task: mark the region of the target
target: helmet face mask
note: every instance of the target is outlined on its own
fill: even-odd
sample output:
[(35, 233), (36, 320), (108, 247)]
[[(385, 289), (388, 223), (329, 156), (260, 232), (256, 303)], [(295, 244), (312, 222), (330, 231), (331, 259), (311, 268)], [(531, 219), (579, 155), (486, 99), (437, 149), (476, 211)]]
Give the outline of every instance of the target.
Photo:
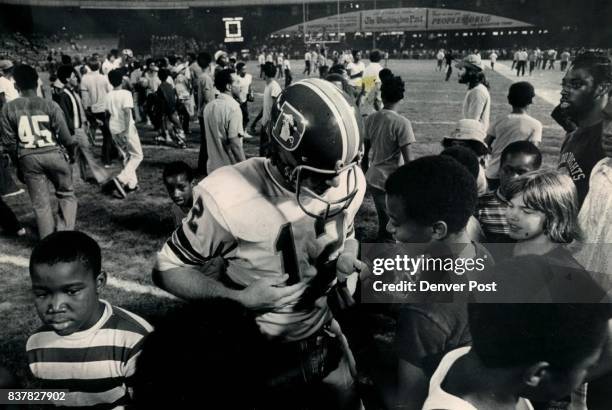
[[(344, 211), (350, 204), (357, 193), (357, 163), (362, 146), (361, 141), (361, 125), (354, 106), (343, 93), (328, 81), (317, 79), (308, 79), (294, 83), (283, 91), (272, 108), (271, 119), (268, 130), (272, 138), (272, 157), (276, 166), (284, 178), (287, 185), (295, 192), (298, 204), (305, 213), (314, 218), (330, 218)], [(326, 198), (326, 192), (335, 186), (333, 199)], [(347, 193), (338, 198), (338, 193), (345, 189)], [(338, 183), (335, 179), (340, 179), (340, 188)]]

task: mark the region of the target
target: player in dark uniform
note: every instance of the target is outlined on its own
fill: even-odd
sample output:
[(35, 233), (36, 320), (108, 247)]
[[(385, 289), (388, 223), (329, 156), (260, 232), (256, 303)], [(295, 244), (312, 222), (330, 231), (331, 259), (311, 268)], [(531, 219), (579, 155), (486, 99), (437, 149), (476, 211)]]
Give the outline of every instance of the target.
[[(76, 140), (70, 134), (61, 108), (54, 102), (46, 100), (37, 96), (38, 74), (32, 66), (22, 65), (14, 69), (14, 79), (21, 96), (5, 105), (0, 115), (1, 140), (4, 150), (13, 156), (18, 167), (18, 171), (27, 186), (36, 217), (40, 237), (42, 238), (57, 230), (69, 230), (74, 229), (77, 207), (77, 202), (74, 192), (70, 165), (66, 157), (66, 154), (73, 163)], [(48, 180), (54, 185), (59, 207), (56, 216), (52, 210), (49, 195)]]

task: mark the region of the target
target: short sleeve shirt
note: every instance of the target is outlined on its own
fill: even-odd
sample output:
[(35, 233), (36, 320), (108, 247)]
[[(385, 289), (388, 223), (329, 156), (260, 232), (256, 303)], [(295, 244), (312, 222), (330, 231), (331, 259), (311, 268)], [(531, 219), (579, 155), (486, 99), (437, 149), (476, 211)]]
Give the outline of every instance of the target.
[(605, 157), (601, 144), (601, 139), (603, 130), (601, 122), (590, 127), (579, 128), (567, 136), (561, 147), (561, 155), (559, 163), (559, 168), (571, 176), (577, 189), (579, 204), (582, 204), (588, 192), (589, 186), (589, 179), (593, 168), (599, 161)]
[(20, 97), (14, 85), (13, 81), (2, 76), (0, 79), (0, 94), (4, 93), (6, 102), (12, 101), (14, 99)]
[(109, 127), (112, 134), (120, 134), (126, 131), (126, 115), (129, 115), (129, 119), (130, 125), (133, 121), (131, 116), (131, 112), (126, 114), (124, 110), (126, 108), (132, 108), (134, 107), (132, 94), (126, 90), (113, 90), (107, 95), (106, 102), (106, 109), (110, 114)]
[(230, 139), (237, 138), (243, 133), (242, 112), (238, 103), (230, 96), (226, 94), (220, 94), (217, 99), (207, 104), (204, 110), (204, 119), (206, 135), (208, 156), (207, 168), (207, 172), (210, 173), (216, 169), (226, 165), (231, 165), (237, 162), (228, 153), (228, 147)]
[(495, 137), (491, 147), (491, 157), (486, 170), (486, 174), (487, 178), (494, 179), (498, 178), (499, 165), (501, 153), (505, 147), (514, 142), (524, 140), (537, 144), (541, 143), (542, 137), (542, 123), (527, 114), (514, 114), (512, 113), (500, 119), (489, 127), (487, 134)]
[(365, 124), (366, 132), (366, 139), (371, 140), (371, 153), (372, 157), (371, 164), (366, 174), (366, 180), (368, 184), (376, 188), (383, 190), (387, 177), (404, 163), (400, 148), (415, 142), (415, 138), (410, 121), (401, 115), (391, 110), (382, 109), (366, 118)]
[(267, 84), (264, 90), (263, 103), (263, 110), (261, 122), (263, 126), (267, 126), (271, 118), (271, 114), (273, 99), (278, 97), (282, 90), (280, 86), (276, 81), (272, 80), (269, 84)]

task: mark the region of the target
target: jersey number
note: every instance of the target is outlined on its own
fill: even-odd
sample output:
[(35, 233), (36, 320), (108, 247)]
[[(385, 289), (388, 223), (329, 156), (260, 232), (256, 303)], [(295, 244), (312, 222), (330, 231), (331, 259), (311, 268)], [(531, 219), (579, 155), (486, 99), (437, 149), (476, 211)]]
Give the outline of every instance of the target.
[(198, 226), (196, 219), (199, 219), (203, 215), (204, 211), (203, 202), (202, 197), (198, 197), (192, 208), (191, 212), (192, 214), (190, 219), (188, 222), (188, 226), (191, 231), (196, 234)]
[[(281, 228), (275, 242), (275, 250), (281, 253), (283, 271), (289, 275), (286, 285), (291, 285), (299, 282), (301, 278), (300, 279), (298, 260), (292, 227), (291, 223), (285, 223)], [(337, 241), (326, 246), (335, 248), (340, 245), (344, 238), (342, 233), (344, 225), (344, 214), (341, 213), (331, 220), (316, 219), (315, 224), (315, 228), (316, 238), (318, 239), (326, 233), (325, 228), (328, 224), (333, 223), (338, 235)]]
[(45, 128), (41, 129), (40, 125), (49, 122), (49, 118), (48, 115), (34, 115), (30, 117), (24, 115), (20, 117), (18, 125), (18, 135), (20, 140), (23, 144), (23, 147), (27, 149), (33, 149), (56, 145), (49, 130)]

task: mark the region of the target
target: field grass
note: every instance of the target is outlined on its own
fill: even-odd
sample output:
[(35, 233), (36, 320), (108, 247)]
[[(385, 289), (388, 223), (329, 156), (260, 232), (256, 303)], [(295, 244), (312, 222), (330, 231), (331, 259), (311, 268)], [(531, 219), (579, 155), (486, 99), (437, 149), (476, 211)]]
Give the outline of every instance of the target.
[[(183, 160), (196, 167), (199, 143), (198, 122), (193, 122), (187, 150), (153, 146), (153, 131), (146, 127), (139, 129), (146, 156), (139, 169), (140, 189), (123, 201), (110, 198), (101, 194), (98, 189), (82, 183), (75, 186), (79, 203), (77, 229), (87, 232), (98, 241), (103, 251), (103, 267), (111, 277), (139, 285), (152, 286), (150, 274), (156, 252), (174, 228), (169, 199), (161, 180), (161, 172), (164, 164), (174, 160)], [(31, 385), (26, 365), (24, 349), (26, 338), (40, 325), (30, 295), (27, 259), (36, 240), (36, 226), (28, 194), (6, 199), (29, 230), (28, 236), (16, 239), (0, 235), (0, 361), (17, 373), (27, 386)], [(453, 128), (453, 124), (460, 118), (462, 101), (467, 87), (457, 83), (456, 74), (446, 83), (443, 73), (434, 71), (434, 61), (389, 61), (389, 68), (406, 81), (406, 98), (400, 106), (400, 112), (412, 121), (417, 142), (411, 147), (415, 157), (438, 153), (441, 149), (440, 142)], [(162, 296), (150, 294), (144, 286), (127, 289), (121, 284), (107, 287), (102, 296), (111, 302), (124, 307), (149, 319), (152, 323), (179, 302)], [(552, 166), (556, 161), (563, 133), (549, 116), (553, 106), (543, 98), (537, 98), (529, 112), (544, 124), (543, 149), (545, 165)], [(393, 336), (393, 320), (379, 314), (370, 314), (367, 321), (383, 354), (385, 362), (393, 362), (391, 341)], [(491, 120), (510, 112), (505, 98), (508, 88), (514, 79), (505, 77), (496, 72), (487, 71), (492, 99)], [(376, 215), (371, 198), (367, 195), (356, 221), (358, 237), (364, 241), (372, 240), (376, 234)], [(560, 83), (561, 73), (556, 72), (537, 72), (531, 80), (542, 95), (555, 95), (555, 87)], [(247, 156), (257, 155), (257, 140), (248, 140), (246, 144)], [(249, 109), (253, 119), (261, 105), (261, 93)], [(294, 80), (300, 80), (302, 68), (300, 62), (295, 62)], [(255, 92), (262, 93), (264, 86), (263, 80), (255, 79)], [(259, 72), (251, 62), (248, 67), (256, 78)]]

